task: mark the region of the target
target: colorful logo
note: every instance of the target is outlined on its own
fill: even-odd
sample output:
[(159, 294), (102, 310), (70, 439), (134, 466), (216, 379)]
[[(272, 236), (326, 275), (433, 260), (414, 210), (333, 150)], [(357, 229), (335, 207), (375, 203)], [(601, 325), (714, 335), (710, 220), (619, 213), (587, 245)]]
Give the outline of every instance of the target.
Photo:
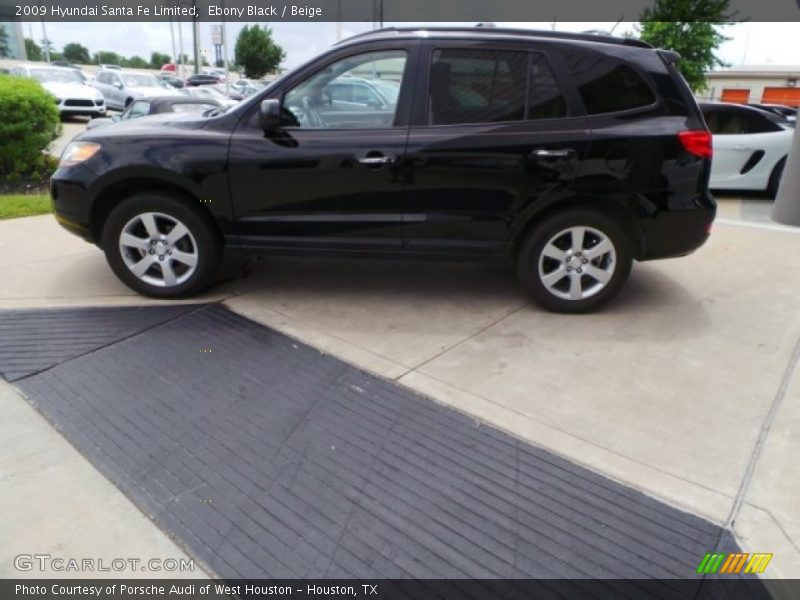
[(741, 573), (754, 574), (759, 574), (764, 572), (773, 556), (773, 553), (707, 553), (695, 571), (699, 574), (737, 574)]

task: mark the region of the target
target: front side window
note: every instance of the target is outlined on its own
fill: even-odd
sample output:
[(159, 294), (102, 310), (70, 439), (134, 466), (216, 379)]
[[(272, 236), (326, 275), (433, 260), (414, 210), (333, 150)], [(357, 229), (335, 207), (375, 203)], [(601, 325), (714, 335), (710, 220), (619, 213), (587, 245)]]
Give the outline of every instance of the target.
[(655, 97), (651, 89), (632, 68), (618, 61), (593, 53), (565, 53), (564, 57), (575, 82), (588, 114), (592, 115), (619, 112), (649, 106), (655, 102)]
[[(397, 104), (383, 103), (371, 88), (372, 84), (388, 82), (398, 86), (402, 80), (407, 60), (405, 51), (394, 50), (355, 55), (338, 61), (319, 71), (286, 93), (283, 102), (286, 125), (290, 127), (316, 129), (381, 128), (392, 127), (395, 122)], [(362, 95), (362, 90), (355, 91), (355, 87), (363, 88), (367, 92)]]

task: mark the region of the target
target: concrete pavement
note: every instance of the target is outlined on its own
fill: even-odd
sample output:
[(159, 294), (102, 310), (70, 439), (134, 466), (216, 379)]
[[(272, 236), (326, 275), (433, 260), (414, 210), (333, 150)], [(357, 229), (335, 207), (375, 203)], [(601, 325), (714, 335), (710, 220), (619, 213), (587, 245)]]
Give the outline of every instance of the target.
[[(127, 577), (205, 577), (201, 565), (196, 564), (191, 571), (143, 571), (141, 567), (117, 571), (111, 564), (117, 559), (137, 559), (145, 563), (153, 559), (161, 561), (168, 559), (190, 561), (189, 557), (134, 506), (132, 502), (98, 472), (45, 421), (11, 386), (0, 380), (0, 484), (4, 490), (0, 502), (0, 526), (3, 542), (0, 546), (0, 578)], [(35, 554), (68, 560), (93, 559), (93, 569), (85, 572), (38, 570), (39, 560), (29, 558)], [(18, 570), (14, 562), (24, 569), (31, 565), (31, 570)]]
[[(677, 506), (734, 528), (744, 551), (775, 553), (765, 576), (800, 578), (800, 483), (794, 463), (800, 449), (800, 384), (797, 366), (800, 331), (800, 265), (791, 259), (800, 241), (797, 229), (775, 227), (751, 216), (752, 202), (722, 201), (719, 221), (709, 244), (691, 257), (636, 265), (627, 289), (606, 309), (594, 315), (572, 317), (549, 314), (532, 305), (518, 286), (511, 270), (485, 265), (338, 260), (264, 259), (254, 265), (250, 276), (215, 287), (205, 300), (222, 300), (234, 310), (502, 429)], [(0, 222), (0, 308), (148, 303), (117, 282), (97, 249), (61, 231), (50, 216)]]

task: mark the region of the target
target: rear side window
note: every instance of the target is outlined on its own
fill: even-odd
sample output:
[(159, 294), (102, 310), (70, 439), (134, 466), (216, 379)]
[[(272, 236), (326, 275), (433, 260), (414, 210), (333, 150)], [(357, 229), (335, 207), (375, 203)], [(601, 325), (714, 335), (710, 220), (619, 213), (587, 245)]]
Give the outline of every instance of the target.
[(434, 51), (431, 73), (429, 104), (429, 122), (433, 125), (500, 122), (522, 120), (525, 114), (528, 56), (525, 52), (485, 50), (448, 49)]
[(541, 54), (531, 54), (530, 93), (528, 103), (528, 119), (540, 119), (564, 117), (567, 113), (566, 101), (545, 56)]
[(630, 67), (624, 64), (597, 54), (581, 53), (565, 53), (564, 57), (571, 72), (588, 114), (592, 115), (624, 111), (651, 105), (656, 99), (649, 85)]
[(503, 122), (562, 117), (566, 115), (566, 102), (553, 73), (544, 55), (502, 50), (447, 49), (434, 51), (432, 64), (429, 103), (429, 124), (438, 125)]

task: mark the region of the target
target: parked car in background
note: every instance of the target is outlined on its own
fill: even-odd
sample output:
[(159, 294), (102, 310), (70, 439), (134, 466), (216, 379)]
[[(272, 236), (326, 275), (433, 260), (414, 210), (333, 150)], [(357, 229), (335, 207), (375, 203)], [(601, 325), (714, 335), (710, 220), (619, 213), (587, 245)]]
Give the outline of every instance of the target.
[(793, 128), (782, 116), (745, 105), (726, 103), (701, 103), (700, 106), (713, 137), (714, 156), (709, 186), (714, 189), (765, 191), (774, 197), (777, 192), (793, 137)]
[(216, 86), (208, 86), (185, 87), (183, 91), (187, 96), (198, 99), (210, 99), (218, 103), (223, 107), (228, 107), (238, 104), (238, 101), (228, 96)]
[(175, 63), (171, 62), (165, 64), (160, 67), (161, 72), (167, 72), (176, 73), (177, 71), (177, 66)]
[(179, 89), (183, 88), (185, 84), (183, 80), (175, 76), (169, 72), (162, 72), (157, 75), (157, 77), (160, 81), (167, 84), (174, 88)]
[[(519, 278), (532, 297), (548, 309), (570, 313), (590, 311), (615, 295), (624, 285), (634, 261), (687, 255), (707, 240), (717, 206), (707, 187), (711, 164), (711, 136), (691, 91), (675, 66), (678, 55), (634, 39), (496, 28), (393, 28), (352, 37), (230, 110), (163, 119), (159, 115), (81, 133), (66, 149), (50, 184), (55, 216), (65, 228), (101, 246), (114, 273), (133, 290), (155, 297), (176, 298), (194, 294), (212, 285), (224, 248), (249, 252), (333, 253), (515, 261)], [(380, 108), (356, 104), (350, 111), (325, 111), (323, 93), (333, 81), (379, 72), (401, 82), (397, 102)]]
[(101, 117), (106, 114), (106, 103), (102, 94), (95, 88), (87, 85), (75, 69), (64, 67), (31, 64), (14, 66), (11, 70), (11, 74), (35, 79), (51, 94), (57, 99), (58, 109), (62, 116), (69, 115), (80, 116)]
[(155, 75), (129, 71), (120, 71), (108, 69), (100, 71), (96, 76), (93, 84), (103, 95), (109, 108), (120, 110), (124, 109), (132, 102), (137, 99), (149, 96), (172, 95), (180, 95), (179, 91), (166, 84), (162, 83)]
[(798, 110), (796, 107), (792, 107), (775, 104), (760, 104), (750, 103), (749, 106), (777, 114), (784, 117), (792, 123), (796, 123), (796, 119)]
[(210, 74), (198, 73), (190, 76), (186, 81), (186, 86), (191, 86), (212, 85), (222, 83), (224, 79), (216, 75)]
[(344, 110), (369, 107), (381, 110), (396, 106), (399, 94), (400, 84), (396, 82), (372, 79), (366, 79), (351, 77), (341, 77), (334, 80), (326, 86), (322, 93), (328, 95), (325, 100), (331, 108)]
[(121, 71), (122, 69), (119, 65), (111, 64), (100, 64), (99, 67), (100, 70), (108, 70), (106, 69)]
[(260, 80), (240, 79), (230, 85), (231, 92), (231, 96), (235, 98), (237, 96), (241, 99), (245, 98), (257, 92), (265, 87), (264, 82)]
[(184, 96), (169, 96), (142, 98), (134, 101), (120, 114), (108, 118), (96, 119), (89, 122), (86, 129), (91, 129), (117, 122), (126, 121), (149, 115), (168, 113), (201, 113), (221, 107), (220, 103), (211, 98), (196, 98)]

